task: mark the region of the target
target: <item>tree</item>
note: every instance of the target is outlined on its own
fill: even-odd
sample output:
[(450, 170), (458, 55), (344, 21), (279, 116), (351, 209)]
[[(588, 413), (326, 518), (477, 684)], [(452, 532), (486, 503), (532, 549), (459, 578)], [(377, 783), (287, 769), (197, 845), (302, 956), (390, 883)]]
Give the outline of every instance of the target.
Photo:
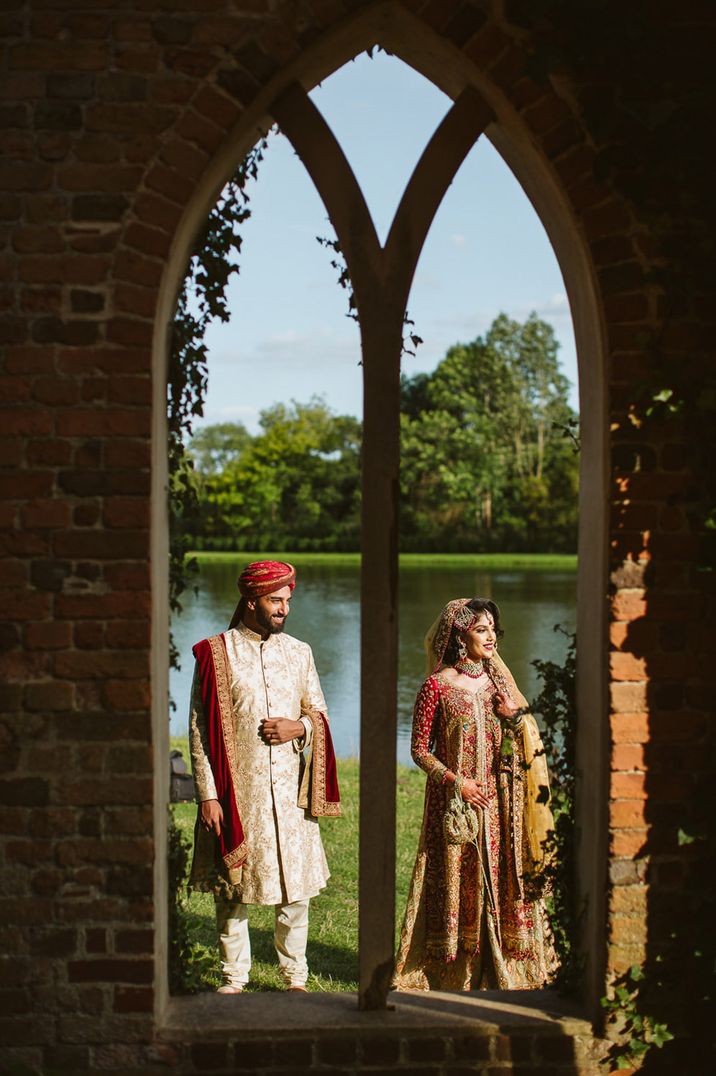
[(408, 548), (436, 548), (571, 549), (575, 540), (577, 463), (573, 452), (555, 426), (575, 420), (567, 399), (569, 383), (559, 370), (556, 341), (551, 327), (532, 314), (523, 325), (499, 314), (484, 337), (451, 347), (432, 375), (421, 374), (402, 381), (403, 417), (401, 452), (401, 533)]
[(238, 460), (250, 442), (251, 436), (241, 423), (220, 423), (208, 425), (199, 429), (192, 437), (188, 451), (193, 460), (195, 469), (203, 477), (220, 474), (230, 465)]
[[(360, 423), (351, 416), (335, 416), (320, 398), (314, 398), (308, 403), (276, 404), (260, 415), (260, 433), (254, 437), (237, 433), (235, 444), (243, 444), (220, 471), (204, 473), (202, 480), (202, 522), (197, 538), (202, 545), (226, 544), (229, 548), (261, 547), (311, 549), (337, 549), (356, 548), (359, 541), (359, 468), (361, 433)], [(210, 445), (232, 443), (231, 433), (223, 427), (214, 429), (204, 438)], [(209, 453), (210, 466), (216, 456)]]

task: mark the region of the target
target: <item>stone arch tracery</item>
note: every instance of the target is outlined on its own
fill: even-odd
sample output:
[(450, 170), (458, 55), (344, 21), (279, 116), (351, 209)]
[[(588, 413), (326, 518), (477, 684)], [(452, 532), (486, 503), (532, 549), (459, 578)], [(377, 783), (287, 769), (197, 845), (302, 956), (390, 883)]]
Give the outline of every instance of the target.
[[(512, 168), (532, 200), (554, 244), (572, 306), (580, 370), (583, 450), (579, 595), (581, 760), (580, 823), (593, 839), (583, 845), (581, 888), (590, 898), (584, 945), (591, 958), (592, 999), (598, 996), (602, 972), (603, 918), (601, 887), (605, 864), (604, 787), (606, 773), (604, 675), (606, 563), (605, 384), (601, 319), (596, 275), (578, 216), (583, 207), (569, 198), (587, 166), (589, 152), (572, 130), (573, 150), (553, 168), (549, 158), (555, 115), (563, 115), (565, 104), (548, 94), (530, 108), (523, 79), (512, 80), (519, 69), (513, 45), (494, 41), (464, 53), (395, 3), (379, 3), (350, 19), (267, 79), (245, 109), (231, 95), (248, 96), (242, 82), (221, 71), (195, 95), (145, 179), (146, 196), (139, 200), (131, 244), (134, 250), (156, 244), (155, 192), (172, 188), (175, 207), (161, 227), (171, 237), (155, 321), (154, 527), (153, 532), (155, 609), (163, 606), (166, 524), (162, 517), (165, 462), (162, 458), (163, 364), (174, 299), (192, 235), (238, 158), (275, 118), (293, 143), (322, 195), (349, 266), (361, 324), (364, 364), (363, 624), (371, 625), (362, 642), (361, 937), (360, 978), (361, 1004), (367, 1008), (384, 1006), (393, 952), (395, 832), (394, 803), (397, 624), (397, 500), (399, 371), (404, 307), (424, 237), (450, 180), (478, 136), (485, 131)], [(339, 146), (304, 91), (363, 49), (378, 43), (415, 67), (456, 100), (411, 177), (384, 248), (380, 246), (359, 188)], [(164, 735), (166, 660), (162, 625), (157, 623), (154, 636), (154, 707), (159, 743)], [(185, 176), (177, 188), (174, 183), (188, 152), (199, 180), (196, 186)], [(161, 764), (155, 772), (156, 803), (166, 800)], [(199, 133), (196, 117), (202, 115), (220, 122)], [(162, 853), (157, 856), (156, 891), (162, 892)], [(163, 981), (162, 944), (158, 946), (157, 979)]]

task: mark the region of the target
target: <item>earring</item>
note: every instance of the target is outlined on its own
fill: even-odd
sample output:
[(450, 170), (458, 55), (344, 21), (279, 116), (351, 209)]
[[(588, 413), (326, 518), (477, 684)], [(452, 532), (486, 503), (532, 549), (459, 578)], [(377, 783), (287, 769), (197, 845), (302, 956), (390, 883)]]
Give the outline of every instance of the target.
[(466, 659), (467, 655), (467, 651), (464, 640), (458, 635), (456, 646), (458, 657), (458, 659), (462, 661)]

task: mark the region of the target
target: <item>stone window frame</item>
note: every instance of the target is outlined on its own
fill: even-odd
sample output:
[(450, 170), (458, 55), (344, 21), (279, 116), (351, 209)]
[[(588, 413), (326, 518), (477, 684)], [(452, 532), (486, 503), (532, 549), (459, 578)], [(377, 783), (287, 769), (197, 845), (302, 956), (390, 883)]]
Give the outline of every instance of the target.
[[(462, 97), (468, 127), (470, 107), (489, 110), (493, 118), (484, 132), (515, 175), (540, 218), (557, 256), (569, 298), (577, 347), (581, 425), (580, 506), (577, 630), (579, 645), (577, 673), (577, 769), (578, 889), (583, 908), (580, 943), (586, 970), (582, 1014), (596, 1020), (606, 964), (605, 897), (608, 822), (607, 647), (607, 419), (604, 322), (592, 260), (564, 191), (507, 96), (459, 51), (404, 10), (390, 3), (360, 13), (329, 33), (270, 80), (230, 134), (200, 182), (176, 232), (163, 277), (153, 334), (154, 378), (152, 449), (152, 717), (156, 759), (154, 772), (155, 892), (157, 896), (155, 963), (155, 1018), (158, 1027), (173, 1025), (178, 1001), (187, 1020), (186, 999), (170, 998), (167, 975), (167, 922), (164, 895), (167, 891), (168, 714), (168, 539), (165, 387), (169, 330), (192, 239), (238, 160), (278, 118), (292, 129), (295, 147), (310, 159), (315, 109), (306, 109), (306, 92), (359, 53), (377, 43), (422, 74), (456, 102)], [(359, 1010), (384, 1010), (392, 965), (395, 911), (395, 790), (397, 662), (397, 492), (399, 384), (391, 357), (396, 347), (394, 315), (391, 340), (375, 340), (362, 324), (363, 345), (389, 361), (364, 364), (364, 471), (361, 594), (361, 785), (359, 913)], [(340, 238), (362, 248), (364, 263), (370, 263), (363, 237), (331, 217)], [(407, 280), (408, 291), (421, 246), (402, 235), (414, 264)], [(364, 303), (376, 298), (369, 279), (363, 285)], [(315, 183), (321, 160), (314, 155), (310, 170)]]

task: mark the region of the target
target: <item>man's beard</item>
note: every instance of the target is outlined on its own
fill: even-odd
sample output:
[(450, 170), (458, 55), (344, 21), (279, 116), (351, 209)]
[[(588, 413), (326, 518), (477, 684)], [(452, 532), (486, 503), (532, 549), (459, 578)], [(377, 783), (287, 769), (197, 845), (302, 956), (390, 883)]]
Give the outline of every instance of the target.
[(285, 617), (279, 622), (272, 620), (271, 615), (265, 612), (261, 607), (257, 605), (255, 612), (256, 619), (260, 626), (271, 634), (278, 634), (283, 632), (285, 624)]

